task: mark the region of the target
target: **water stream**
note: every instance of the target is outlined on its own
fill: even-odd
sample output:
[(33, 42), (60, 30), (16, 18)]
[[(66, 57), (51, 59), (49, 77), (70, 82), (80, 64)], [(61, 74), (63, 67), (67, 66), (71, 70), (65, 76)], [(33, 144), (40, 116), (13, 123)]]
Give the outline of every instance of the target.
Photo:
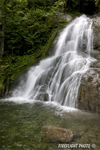
[(15, 101), (19, 99), (20, 102), (20, 100), (24, 102), (29, 100), (30, 101), (35, 100), (48, 101), (55, 102), (68, 107), (76, 108), (77, 106), (77, 101), (79, 88), (82, 76), (89, 68), (90, 62), (94, 60), (91, 56), (91, 53), (93, 49), (92, 19), (90, 19), (84, 15), (81, 15), (83, 16), (77, 18), (73, 21), (66, 27), (63, 30), (60, 34), (56, 44), (55, 47), (55, 54), (52, 56), (46, 59), (41, 61), (39, 65), (30, 68), (28, 72), (27, 71), (26, 79), (21, 80), (20, 83), (16, 89), (12, 91), (12, 96), (9, 100)]

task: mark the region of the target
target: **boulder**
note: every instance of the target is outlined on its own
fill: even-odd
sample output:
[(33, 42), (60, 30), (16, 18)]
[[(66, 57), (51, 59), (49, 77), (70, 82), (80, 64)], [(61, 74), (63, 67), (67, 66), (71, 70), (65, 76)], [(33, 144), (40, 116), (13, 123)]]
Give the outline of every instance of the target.
[(42, 139), (45, 141), (55, 143), (59, 143), (57, 142), (62, 143), (68, 143), (73, 141), (77, 138), (80, 137), (79, 134), (74, 131), (69, 129), (61, 128), (53, 126), (47, 125), (49, 126), (44, 126), (42, 129)]
[(92, 62), (90, 70), (87, 71), (84, 75), (82, 79), (82, 81), (80, 87), (79, 97), (78, 102), (78, 108), (81, 108), (79, 109), (95, 112), (100, 113), (100, 62), (98, 61), (97, 61), (93, 63)]

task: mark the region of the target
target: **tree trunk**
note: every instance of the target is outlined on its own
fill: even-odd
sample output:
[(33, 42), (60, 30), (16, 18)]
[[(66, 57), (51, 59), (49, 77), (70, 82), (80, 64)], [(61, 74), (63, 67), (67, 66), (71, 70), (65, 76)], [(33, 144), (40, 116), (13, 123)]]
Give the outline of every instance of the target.
[(1, 44), (0, 57), (1, 60), (4, 52), (4, 42), (5, 32), (5, 28), (6, 14), (6, 4), (7, 0), (4, 0), (3, 2), (2, 15), (2, 29), (1, 33), (2, 31)]
[(0, 57), (1, 59), (4, 52), (4, 42), (5, 30), (5, 15), (2, 19), (2, 31), (1, 44), (1, 50)]

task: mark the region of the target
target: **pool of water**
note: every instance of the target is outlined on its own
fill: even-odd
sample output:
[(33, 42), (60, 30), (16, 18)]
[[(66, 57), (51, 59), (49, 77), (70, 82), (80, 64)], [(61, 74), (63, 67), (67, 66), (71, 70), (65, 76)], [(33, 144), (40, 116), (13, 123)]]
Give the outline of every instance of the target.
[[(43, 126), (47, 125), (51, 125), (59, 127), (67, 128), (68, 129), (72, 129), (78, 132), (81, 137), (76, 141), (72, 143), (75, 144), (95, 144), (95, 148), (90, 148), (88, 149), (91, 149), (100, 150), (100, 115), (98, 114), (88, 113), (76, 110), (74, 111), (69, 111), (66, 109), (64, 109), (52, 104), (52, 105), (46, 103), (40, 102), (35, 102), (30, 104), (28, 103), (22, 104), (18, 104), (11, 102), (6, 102), (0, 101), (0, 150), (56, 150), (60, 149), (61, 150), (62, 149), (57, 146), (61, 143), (43, 143), (43, 141), (41, 138), (41, 130)], [(83, 148), (83, 149), (87, 150), (88, 148)], [(82, 148), (76, 148), (81, 150)]]

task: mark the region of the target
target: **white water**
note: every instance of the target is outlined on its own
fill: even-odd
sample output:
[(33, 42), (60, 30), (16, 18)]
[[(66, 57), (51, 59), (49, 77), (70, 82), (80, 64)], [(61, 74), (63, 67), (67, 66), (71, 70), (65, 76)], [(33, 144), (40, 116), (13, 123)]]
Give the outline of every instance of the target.
[(12, 92), (12, 97), (8, 100), (16, 101), (25, 102), (37, 100), (46, 101), (52, 101), (68, 107), (76, 108), (77, 106), (77, 101), (79, 88), (82, 76), (89, 68), (89, 64), (93, 61), (92, 57), (90, 56), (93, 49), (92, 22), (93, 21), (84, 15), (78, 18), (77, 18), (64, 29), (60, 34), (57, 42), (56, 47), (55, 55), (51, 57), (41, 61), (39, 65), (34, 67), (31, 67), (28, 72), (26, 81), (21, 81), (19, 86)]

